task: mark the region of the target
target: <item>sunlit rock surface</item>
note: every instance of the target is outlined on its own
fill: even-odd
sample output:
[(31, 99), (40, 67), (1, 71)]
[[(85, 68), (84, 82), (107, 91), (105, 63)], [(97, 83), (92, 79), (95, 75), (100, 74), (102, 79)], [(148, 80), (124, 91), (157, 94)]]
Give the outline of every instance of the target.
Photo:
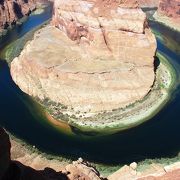
[(149, 92), (154, 81), (154, 58), (156, 47), (155, 37), (147, 26), (146, 16), (138, 6), (137, 1), (133, 0), (122, 2), (113, 0), (109, 1), (93, 0), (84, 1), (66, 0), (68, 1), (55, 0), (54, 13), (52, 23), (35, 34), (34, 39), (26, 45), (20, 56), (14, 59), (11, 65), (11, 72), (13, 79), (20, 88), (29, 95), (43, 99), (48, 98), (53, 101), (63, 104), (77, 111), (86, 112), (100, 112), (106, 110), (111, 110), (116, 108), (123, 107), (142, 98)]
[(172, 1), (166, 0), (159, 0), (159, 4), (158, 11), (155, 17), (158, 21), (160, 21), (169, 26), (172, 28), (176, 29), (176, 30), (180, 31), (180, 1), (178, 0), (170, 0)]
[(0, 3), (0, 31), (5, 28), (6, 28), (11, 25), (16, 23), (16, 21), (24, 16), (29, 14), (31, 11), (35, 9), (35, 0), (1, 0)]

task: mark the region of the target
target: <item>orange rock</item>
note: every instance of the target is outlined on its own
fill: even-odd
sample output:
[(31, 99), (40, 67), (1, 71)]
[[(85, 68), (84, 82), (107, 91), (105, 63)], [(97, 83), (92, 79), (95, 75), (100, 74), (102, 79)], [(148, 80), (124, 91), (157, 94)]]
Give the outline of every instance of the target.
[(96, 113), (122, 107), (141, 99), (149, 92), (154, 81), (154, 58), (156, 47), (156, 43), (155, 38), (150, 29), (145, 26), (146, 22), (146, 16), (141, 9), (137, 7), (137, 1), (133, 0), (118, 2), (120, 1), (104, 1), (101, 5), (101, 1), (87, 0), (71, 0), (61, 1), (55, 0), (54, 11), (52, 26), (48, 26), (38, 32), (30, 43), (25, 47), (20, 56), (13, 61), (11, 65), (11, 73), (14, 80), (19, 87), (25, 92), (33, 96), (37, 96), (41, 99), (48, 98), (55, 102), (61, 103), (78, 111)]

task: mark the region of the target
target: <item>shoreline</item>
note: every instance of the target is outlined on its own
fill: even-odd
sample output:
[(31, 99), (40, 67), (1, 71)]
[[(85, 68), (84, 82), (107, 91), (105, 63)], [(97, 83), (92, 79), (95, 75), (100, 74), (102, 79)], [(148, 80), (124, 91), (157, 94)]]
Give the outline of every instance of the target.
[[(21, 145), (24, 144), (26, 145), (22, 145), (28, 150), (28, 152), (30, 159), (36, 159), (40, 158), (37, 156), (40, 154), (42, 158), (42, 161), (39, 161), (43, 164), (44, 159), (46, 161), (45, 159), (47, 159), (46, 156), (47, 154), (49, 157), (49, 158), (56, 161), (56, 163), (63, 163), (61, 162), (65, 160), (63, 159), (70, 160), (66, 158), (64, 158), (62, 157), (63, 160), (57, 160), (57, 157), (62, 158), (58, 156), (54, 156), (50, 154), (48, 154), (38, 150), (35, 146), (35, 148), (32, 147), (34, 146), (27, 143), (24, 143), (24, 140), (21, 140), (17, 138), (15, 138), (14, 141), (18, 141), (17, 142), (19, 145), (19, 149), (20, 151), (22, 147)], [(99, 165), (98, 166), (99, 171), (101, 168), (101, 172), (104, 171), (106, 171), (105, 174), (110, 174), (110, 173), (115, 171), (119, 169), (120, 167), (121, 166), (104, 165), (101, 164)], [(140, 164), (151, 162), (160, 162), (164, 160), (160, 158), (158, 159), (146, 159), (142, 161), (140, 161)], [(176, 162), (174, 158), (167, 158), (169, 162), (174, 161)], [(178, 154), (175, 158), (179, 157)], [(173, 86), (173, 81), (171, 85)], [(26, 161), (27, 163), (30, 161)], [(35, 152), (33, 155), (34, 150)], [(28, 102), (27, 103), (28, 105)], [(12, 135), (11, 136), (12, 138)], [(104, 167), (101, 167), (102, 166)]]
[(153, 19), (157, 22), (164, 25), (165, 26), (171, 29), (172, 30), (179, 32), (180, 32), (180, 24), (177, 23), (172, 21), (170, 18), (163, 16), (159, 16), (156, 11), (153, 16)]
[[(67, 134), (79, 134), (89, 136), (99, 136), (108, 135), (112, 134), (135, 127), (139, 125), (148, 120), (158, 113), (167, 103), (169, 99), (169, 95), (171, 88), (173, 84), (173, 78), (175, 78), (171, 69), (173, 69), (172, 65), (159, 53), (156, 55), (159, 56), (161, 62), (160, 68), (157, 69), (156, 79), (152, 88), (150, 92), (142, 99), (134, 103), (129, 105), (124, 108), (114, 109), (109, 112), (100, 113), (94, 116), (90, 117), (87, 116), (83, 118), (74, 118), (73, 115), (69, 116), (64, 116), (64, 114), (58, 114), (59, 118), (57, 118), (55, 113), (57, 108), (59, 108), (67, 113), (66, 107), (61, 104), (56, 107), (56, 102), (53, 106), (54, 102), (44, 102), (40, 101), (34, 97), (31, 98), (43, 107), (44, 112), (47, 116), (51, 115), (51, 118), (46, 117), (47, 121), (54, 127), (62, 132), (63, 131)], [(3, 50), (2, 55), (6, 59), (8, 63), (19, 53), (27, 41), (31, 39), (35, 31), (43, 26), (47, 22), (37, 27), (18, 40), (11, 43)], [(165, 81), (161, 82), (161, 78), (159, 74), (163, 74)], [(65, 130), (62, 130), (64, 126), (68, 127)], [(155, 102), (154, 99), (159, 99)], [(166, 71), (169, 73), (162, 73)], [(72, 115), (72, 112), (68, 113)], [(68, 133), (66, 131), (68, 128)], [(167, 83), (167, 85), (163, 83)], [(16, 45), (17, 49), (15, 47)]]
[[(76, 120), (71, 118), (66, 122), (62, 120), (60, 121), (53, 117), (51, 109), (49, 109), (40, 103), (44, 108), (53, 118), (53, 121), (46, 119), (50, 122), (58, 126), (57, 123), (61, 121), (68, 124), (78, 132), (82, 134), (85, 133), (87, 136), (90, 132), (89, 136), (93, 131), (97, 135), (106, 135), (115, 133), (124, 130), (132, 128), (141, 124), (146, 121), (147, 121), (155, 115), (167, 104), (170, 97), (170, 92), (174, 84), (175, 78), (175, 73), (171, 64), (164, 58), (162, 54), (158, 53), (156, 55), (160, 58), (161, 64), (157, 71), (156, 80), (154, 85), (148, 95), (147, 95), (141, 100), (124, 108), (115, 110), (111, 112), (107, 112), (104, 119), (103, 115), (101, 118), (101, 114), (94, 117), (90, 117), (94, 119), (92, 120), (88, 118), (86, 119), (80, 119)], [(120, 119), (114, 121), (111, 119), (116, 119), (119, 115)], [(163, 77), (162, 79), (161, 75), (164, 71)], [(136, 112), (133, 115), (132, 112)], [(154, 98), (156, 100), (154, 103)], [(158, 101), (157, 99), (158, 96)]]
[(37, 3), (35, 9), (34, 9), (28, 14), (19, 19), (17, 19), (16, 24), (12, 25), (10, 25), (6, 28), (8, 29), (0, 29), (0, 39), (7, 35), (7, 33), (15, 28), (17, 28), (17, 27), (22, 25), (23, 23), (27, 21), (29, 16), (32, 15), (38, 15), (43, 13), (44, 12), (44, 8), (47, 7), (50, 2), (44, 2), (40, 3)]
[[(57, 155), (51, 155), (53, 154), (43, 152), (39, 150), (34, 146), (29, 144), (18, 138), (8, 132), (12, 146), (11, 147), (11, 159), (14, 161), (18, 161), (22, 163), (27, 166), (29, 166), (37, 170), (42, 170), (46, 168), (46, 167), (51, 168), (58, 172), (62, 170), (67, 165), (72, 163), (73, 159)], [(163, 167), (168, 166), (172, 166), (177, 163), (180, 163), (179, 159), (180, 155), (180, 151), (176, 156), (168, 157), (164, 158), (164, 157), (160, 158), (146, 159), (138, 161), (137, 162), (138, 168), (137, 166), (137, 171), (141, 173), (144, 173), (149, 172), (152, 166), (161, 166)], [(127, 164), (119, 164), (113, 165), (109, 164), (97, 163), (90, 162), (100, 173), (103, 177), (106, 177), (114, 173), (125, 166)]]

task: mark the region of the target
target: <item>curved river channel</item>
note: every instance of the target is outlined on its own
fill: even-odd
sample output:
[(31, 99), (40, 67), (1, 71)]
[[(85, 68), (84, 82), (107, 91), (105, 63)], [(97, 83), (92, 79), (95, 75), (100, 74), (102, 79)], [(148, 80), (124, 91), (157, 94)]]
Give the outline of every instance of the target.
[[(46, 121), (44, 119), (40, 111), (32, 112), (29, 107), (37, 106), (37, 104), (31, 100), (31, 98), (21, 92), (12, 80), (7, 62), (1, 58), (0, 63), (0, 125), (6, 128), (9, 132), (31, 145), (35, 145), (40, 151), (69, 158), (76, 159), (82, 157), (96, 163), (101, 163), (109, 165), (114, 165), (124, 163), (128, 163), (134, 161), (138, 161), (150, 158), (172, 157), (177, 155), (180, 150), (180, 46), (180, 34), (169, 29), (157, 23), (152, 21), (151, 26), (156, 35), (157, 39), (158, 50), (169, 62), (175, 70), (176, 74), (176, 78), (175, 87), (173, 88), (170, 100), (164, 108), (156, 115), (153, 118), (139, 126), (123, 132), (112, 135), (102, 137), (90, 138), (81, 138), (81, 134), (78, 138), (66, 135), (61, 131)], [(12, 30), (4, 37), (0, 39), (0, 54), (8, 45), (50, 18), (52, 12), (51, 8), (46, 8), (43, 13), (36, 15), (31, 15), (26, 22)]]

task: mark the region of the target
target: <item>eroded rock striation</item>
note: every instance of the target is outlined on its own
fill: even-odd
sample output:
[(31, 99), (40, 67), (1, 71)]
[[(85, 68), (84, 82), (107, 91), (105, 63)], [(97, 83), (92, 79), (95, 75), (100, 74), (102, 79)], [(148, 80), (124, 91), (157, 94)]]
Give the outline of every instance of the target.
[(31, 11), (35, 9), (35, 0), (1, 0), (0, 3), (0, 32), (2, 29), (6, 29), (7, 27), (12, 25), (16, 23), (16, 21), (24, 16), (28, 15)]
[(38, 31), (35, 35), (33, 40), (26, 45), (19, 57), (15, 58), (11, 64), (11, 72), (13, 79), (20, 88), (29, 95), (43, 99), (47, 98), (57, 103), (60, 103), (75, 111), (86, 112), (98, 112), (123, 107), (142, 98), (149, 92), (154, 81), (154, 56), (156, 48), (156, 44), (154, 36), (147, 26), (146, 16), (138, 6), (137, 1), (133, 0), (124, 1), (108, 0), (103, 1), (101, 0), (66, 0), (68, 1), (55, 0), (54, 12), (52, 24)]
[(164, 23), (173, 28), (180, 30), (180, 4), (179, 0), (159, 0), (159, 4), (157, 16), (157, 20), (164, 22)]
[[(11, 154), (10, 152), (11, 148), (11, 144), (9, 136), (5, 131), (4, 129), (0, 127), (0, 179), (3, 180), (28, 180), (26, 179), (33, 180), (53, 180), (51, 179), (58, 180), (82, 180), (80, 179), (87, 180), (101, 180), (103, 179), (95, 168), (87, 162), (79, 158), (79, 160), (73, 162), (73, 163), (66, 166), (62, 169), (62, 167), (60, 170), (60, 164), (56, 170), (53, 169), (48, 167), (44, 167), (44, 169), (39, 170), (23, 164), (28, 162), (26, 160), (24, 163), (23, 159), (17, 159), (21, 161), (12, 161), (11, 158)], [(16, 148), (18, 147), (14, 147), (12, 148)]]
[[(86, 180), (120, 180), (124, 179), (133, 180), (155, 180), (174, 179), (178, 179), (180, 175), (180, 161), (166, 166), (159, 164), (152, 164), (147, 167), (149, 168), (144, 168), (143, 171), (138, 171), (137, 168), (138, 164), (134, 162), (129, 165), (125, 165), (117, 171), (113, 173), (106, 178), (100, 175), (97, 169), (88, 162), (80, 158), (76, 161), (74, 161), (70, 164), (62, 166), (60, 161), (56, 161), (56, 165), (54, 165), (54, 160), (48, 160), (44, 157), (37, 156), (32, 152), (25, 150), (23, 155), (21, 151), (22, 145), (18, 145), (14, 146), (15, 144), (10, 140), (9, 136), (4, 129), (0, 127), (0, 179), (3, 180), (53, 180)], [(14, 155), (14, 147), (16, 150), (15, 155), (20, 158), (16, 158), (11, 159)], [(27, 158), (29, 155), (32, 158)], [(27, 156), (25, 159), (23, 156)], [(33, 159), (34, 163), (31, 162)], [(23, 149), (27, 147), (23, 147)]]
[(158, 8), (159, 14), (161, 14), (171, 18), (175, 20), (179, 20), (180, 23), (180, 4), (179, 0), (170, 0), (172, 1), (166, 0), (160, 0), (159, 3), (159, 10)]

